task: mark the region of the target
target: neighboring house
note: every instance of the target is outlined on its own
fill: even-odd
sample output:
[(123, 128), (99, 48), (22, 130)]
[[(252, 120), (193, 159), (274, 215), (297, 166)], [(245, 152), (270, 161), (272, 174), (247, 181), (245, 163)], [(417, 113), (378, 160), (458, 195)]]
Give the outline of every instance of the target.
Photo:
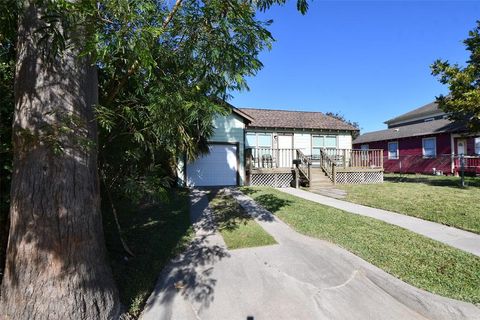
[(386, 121), (388, 129), (362, 134), (353, 141), (354, 148), (363, 149), (384, 149), (384, 172), (431, 173), (457, 174), (460, 169), (460, 155), (465, 155), (465, 170), (474, 173), (480, 173), (480, 161), (478, 157), (480, 153), (480, 139), (479, 134), (468, 134), (464, 124), (450, 121), (447, 115), (439, 109), (437, 103), (431, 103)]
[(232, 107), (231, 115), (217, 117), (214, 122), (215, 131), (210, 141), (210, 153), (205, 155), (194, 161), (186, 164), (184, 159), (180, 160), (178, 176), (180, 184), (190, 186), (211, 186), (242, 185), (246, 184), (245, 155), (245, 149), (269, 150), (271, 165), (276, 167), (289, 168), (293, 166), (292, 162), (296, 157), (295, 153), (298, 148), (306, 155), (319, 155), (321, 147), (352, 149), (352, 134), (358, 132), (356, 128), (342, 121), (319, 112), (306, 112), (260, 109), (240, 109)]

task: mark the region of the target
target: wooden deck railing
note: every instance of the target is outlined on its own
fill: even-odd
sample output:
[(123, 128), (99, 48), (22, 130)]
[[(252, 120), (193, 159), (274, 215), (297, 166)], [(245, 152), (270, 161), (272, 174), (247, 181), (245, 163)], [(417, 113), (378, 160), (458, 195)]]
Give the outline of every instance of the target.
[(336, 181), (336, 173), (340, 171), (342, 172), (349, 171), (347, 172), (379, 170), (383, 169), (383, 149), (371, 149), (365, 150), (325, 148), (320, 149), (320, 155), (309, 156), (304, 154), (300, 149), (250, 148), (245, 150), (247, 162), (247, 170), (250, 172), (256, 169), (283, 168), (291, 168), (299, 171), (300, 175), (309, 180), (311, 179), (310, 167), (316, 163), (320, 162), (320, 166), (330, 179), (334, 182)]
[(250, 148), (248, 152), (251, 156), (251, 168), (293, 168), (293, 160), (296, 159), (296, 149), (285, 149), (263, 148)]
[(383, 149), (370, 149), (366, 150), (354, 149), (346, 149), (322, 148), (320, 155), (305, 155), (301, 150), (286, 148), (281, 149), (269, 148), (247, 148), (246, 153), (250, 158), (251, 168), (294, 168), (293, 160), (300, 160), (302, 169), (306, 168), (307, 163), (311, 164), (314, 161), (325, 161), (333, 163), (337, 168), (383, 168)]
[(357, 149), (345, 149), (327, 148), (323, 148), (324, 156), (327, 155), (335, 163), (337, 167), (347, 168), (383, 168), (383, 149), (369, 149), (365, 150)]

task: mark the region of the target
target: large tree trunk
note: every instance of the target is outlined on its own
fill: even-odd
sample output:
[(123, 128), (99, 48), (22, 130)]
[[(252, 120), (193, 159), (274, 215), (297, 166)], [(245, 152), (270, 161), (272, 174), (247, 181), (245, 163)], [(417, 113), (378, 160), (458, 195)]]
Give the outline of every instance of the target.
[(13, 141), (14, 149), (14, 167), (11, 189), (10, 230), (5, 271), (0, 298), (0, 319), (113, 319), (119, 316), (119, 304), (118, 295), (107, 261), (101, 220), (96, 145), (97, 135), (92, 109), (98, 98), (96, 69), (90, 65), (88, 59), (79, 57), (79, 49), (67, 49), (50, 61), (45, 60), (38, 43), (42, 22), (39, 18), (41, 10), (34, 5), (35, 1), (28, 1), (19, 23), (15, 90), (15, 112)]

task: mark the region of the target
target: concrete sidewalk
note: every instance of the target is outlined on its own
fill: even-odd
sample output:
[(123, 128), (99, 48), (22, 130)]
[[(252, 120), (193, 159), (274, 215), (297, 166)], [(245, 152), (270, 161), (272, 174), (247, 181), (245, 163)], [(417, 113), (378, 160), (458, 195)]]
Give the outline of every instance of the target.
[(289, 188), (280, 188), (276, 190), (308, 200), (343, 210), (352, 213), (369, 217), (402, 227), (411, 231), (446, 244), (461, 250), (480, 256), (480, 235), (455, 228), (413, 217), (384, 210), (369, 207), (316, 194), (299, 189)]

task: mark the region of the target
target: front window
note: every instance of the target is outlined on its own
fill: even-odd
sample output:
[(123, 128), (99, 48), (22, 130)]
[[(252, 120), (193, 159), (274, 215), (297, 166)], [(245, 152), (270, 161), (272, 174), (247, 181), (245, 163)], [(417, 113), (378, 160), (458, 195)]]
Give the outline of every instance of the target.
[(336, 136), (326, 136), (325, 139), (325, 147), (330, 148), (336, 148), (337, 145), (337, 141)]
[(257, 142), (256, 133), (247, 133), (246, 136), (246, 143), (247, 147), (254, 148), (256, 148), (257, 144)]
[(259, 133), (257, 134), (258, 142), (258, 147), (261, 148), (271, 148), (272, 146), (272, 137), (271, 133)]
[(388, 145), (388, 159), (398, 159), (399, 157), (398, 146), (398, 142), (396, 141), (392, 142), (389, 142)]
[(314, 159), (319, 159), (320, 153), (321, 148), (325, 147), (325, 141), (324, 136), (313, 136), (312, 139), (312, 155)]
[(478, 155), (480, 155), (480, 137), (476, 137), (478, 138), (475, 138), (475, 153)]
[(367, 144), (362, 144), (360, 148), (362, 149), (360, 150), (368, 150), (369, 149), (369, 145)]
[(436, 156), (436, 138), (434, 137), (430, 138), (424, 138), (423, 141), (423, 157), (426, 158), (435, 158)]

